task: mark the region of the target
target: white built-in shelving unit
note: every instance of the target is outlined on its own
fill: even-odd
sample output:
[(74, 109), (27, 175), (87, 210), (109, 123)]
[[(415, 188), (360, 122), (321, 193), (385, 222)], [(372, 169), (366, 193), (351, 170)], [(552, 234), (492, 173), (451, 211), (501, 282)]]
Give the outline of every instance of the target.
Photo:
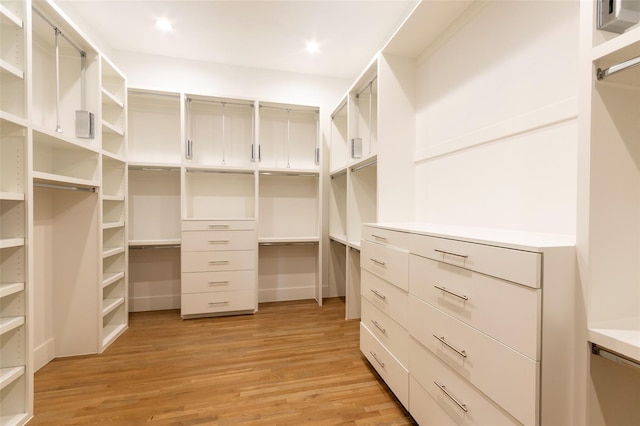
[(329, 204), (329, 231), (330, 243), (329, 277), (328, 284), (331, 291), (345, 297), (345, 318), (360, 318), (360, 245), (362, 224), (377, 221), (377, 193), (378, 107), (378, 62), (376, 58), (358, 78), (331, 116), (331, 159), (330, 170), (331, 186)]
[[(640, 208), (640, 172), (638, 166), (640, 153), (640, 66), (625, 67), (625, 62), (640, 63), (640, 25), (636, 24), (622, 33), (601, 30), (597, 28), (597, 2), (583, 4), (582, 16), (583, 56), (582, 67), (584, 103), (581, 113), (584, 140), (589, 141), (584, 169), (587, 176), (589, 204), (588, 214), (584, 213), (588, 238), (588, 305), (587, 309), (588, 337), (595, 353), (602, 351), (619, 355), (622, 365), (628, 360), (640, 366), (640, 270), (637, 265), (640, 254), (640, 217), (637, 213)], [(616, 421), (630, 421), (619, 417)], [(599, 390), (603, 384), (596, 384)]]

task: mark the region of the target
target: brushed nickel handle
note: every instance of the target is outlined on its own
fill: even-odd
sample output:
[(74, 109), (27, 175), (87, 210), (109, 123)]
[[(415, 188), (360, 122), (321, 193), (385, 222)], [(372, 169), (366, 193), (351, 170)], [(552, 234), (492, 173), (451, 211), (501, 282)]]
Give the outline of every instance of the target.
[(383, 368), (385, 367), (385, 363), (380, 360), (375, 353), (370, 351), (370, 353), (376, 361)]
[(227, 280), (228, 281), (211, 281), (207, 283), (212, 286), (227, 285), (231, 282)]
[(440, 290), (466, 301), (468, 300), (468, 297), (464, 295), (460, 294), (446, 288), (447, 287), (434, 285), (434, 287)]
[(434, 334), (433, 337), (434, 337), (442, 343), (460, 355), (465, 358), (467, 357), (466, 351), (464, 350), (460, 350), (452, 345), (446, 341), (444, 336), (440, 337)]
[(207, 226), (211, 229), (228, 229), (229, 227), (229, 225), (227, 224), (210, 224)]
[(468, 258), (468, 255), (465, 255), (447, 251), (442, 250), (438, 249), (434, 249), (434, 251), (441, 253), (444, 255), (450, 255), (466, 259)]
[(215, 261), (216, 260), (212, 261), (207, 262), (211, 265), (221, 265), (227, 264), (231, 263), (227, 260), (221, 260)]
[(208, 243), (213, 244), (225, 244), (229, 243), (229, 240), (209, 240)]
[(370, 258), (371, 261), (380, 266), (385, 266), (385, 262), (377, 260), (378, 259)]
[(386, 334), (386, 329), (379, 324), (376, 320), (371, 320), (371, 321), (374, 325), (375, 326), (384, 334)]
[(386, 296), (378, 292), (377, 290), (371, 289), (370, 291), (375, 295), (380, 298), (384, 300), (386, 300)]
[(452, 394), (447, 391), (445, 386), (441, 384), (434, 380), (434, 384), (441, 390), (455, 403), (465, 412), (469, 412), (468, 411), (466, 404), (462, 403), (455, 398)]
[(227, 304), (230, 302), (228, 301), (222, 301), (218, 302), (208, 302), (209, 307), (210, 306), (219, 305)]
[(376, 239), (378, 239), (386, 242), (387, 240), (387, 238), (385, 237), (373, 234), (371, 236)]

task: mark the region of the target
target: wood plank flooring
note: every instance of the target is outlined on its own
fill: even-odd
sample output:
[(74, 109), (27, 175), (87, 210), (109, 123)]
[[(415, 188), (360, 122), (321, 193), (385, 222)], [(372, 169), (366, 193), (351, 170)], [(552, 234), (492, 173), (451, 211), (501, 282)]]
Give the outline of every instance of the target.
[(327, 300), (321, 308), (315, 301), (302, 301), (261, 304), (259, 312), (253, 315), (187, 320), (181, 320), (178, 311), (156, 311), (130, 314), (130, 328), (101, 355), (54, 359), (35, 374), (35, 417), (28, 425), (80, 425), (104, 423), (119, 425), (335, 425), (342, 424), (409, 425), (415, 423), (377, 376), (359, 351), (359, 320), (344, 321), (344, 302), (337, 298)]

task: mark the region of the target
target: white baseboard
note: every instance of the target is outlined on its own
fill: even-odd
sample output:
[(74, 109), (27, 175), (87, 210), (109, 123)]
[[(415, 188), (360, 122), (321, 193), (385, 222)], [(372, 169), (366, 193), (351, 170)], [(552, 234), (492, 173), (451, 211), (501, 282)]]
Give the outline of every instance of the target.
[(37, 371), (48, 363), (55, 358), (55, 342), (54, 338), (51, 338), (34, 349), (34, 371)]
[(141, 297), (129, 299), (129, 312), (139, 312), (159, 310), (180, 309), (180, 294), (175, 294), (173, 295), (165, 295)]
[(315, 298), (315, 287), (298, 287), (296, 288), (274, 289), (259, 289), (259, 303), (280, 301), (299, 300), (311, 299)]

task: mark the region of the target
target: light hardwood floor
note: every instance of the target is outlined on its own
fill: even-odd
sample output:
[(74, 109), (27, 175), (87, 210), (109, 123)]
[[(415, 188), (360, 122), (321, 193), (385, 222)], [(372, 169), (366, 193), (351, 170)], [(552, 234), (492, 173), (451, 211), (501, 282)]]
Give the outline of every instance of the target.
[(130, 314), (130, 329), (101, 355), (55, 359), (35, 374), (35, 417), (28, 425), (82, 425), (104, 423), (119, 425), (332, 425), (345, 424), (406, 425), (415, 423), (376, 375), (359, 351), (359, 321), (344, 321), (344, 305), (342, 299), (328, 299), (321, 308), (315, 301), (302, 301), (261, 304), (258, 314), (182, 321), (177, 310)]

